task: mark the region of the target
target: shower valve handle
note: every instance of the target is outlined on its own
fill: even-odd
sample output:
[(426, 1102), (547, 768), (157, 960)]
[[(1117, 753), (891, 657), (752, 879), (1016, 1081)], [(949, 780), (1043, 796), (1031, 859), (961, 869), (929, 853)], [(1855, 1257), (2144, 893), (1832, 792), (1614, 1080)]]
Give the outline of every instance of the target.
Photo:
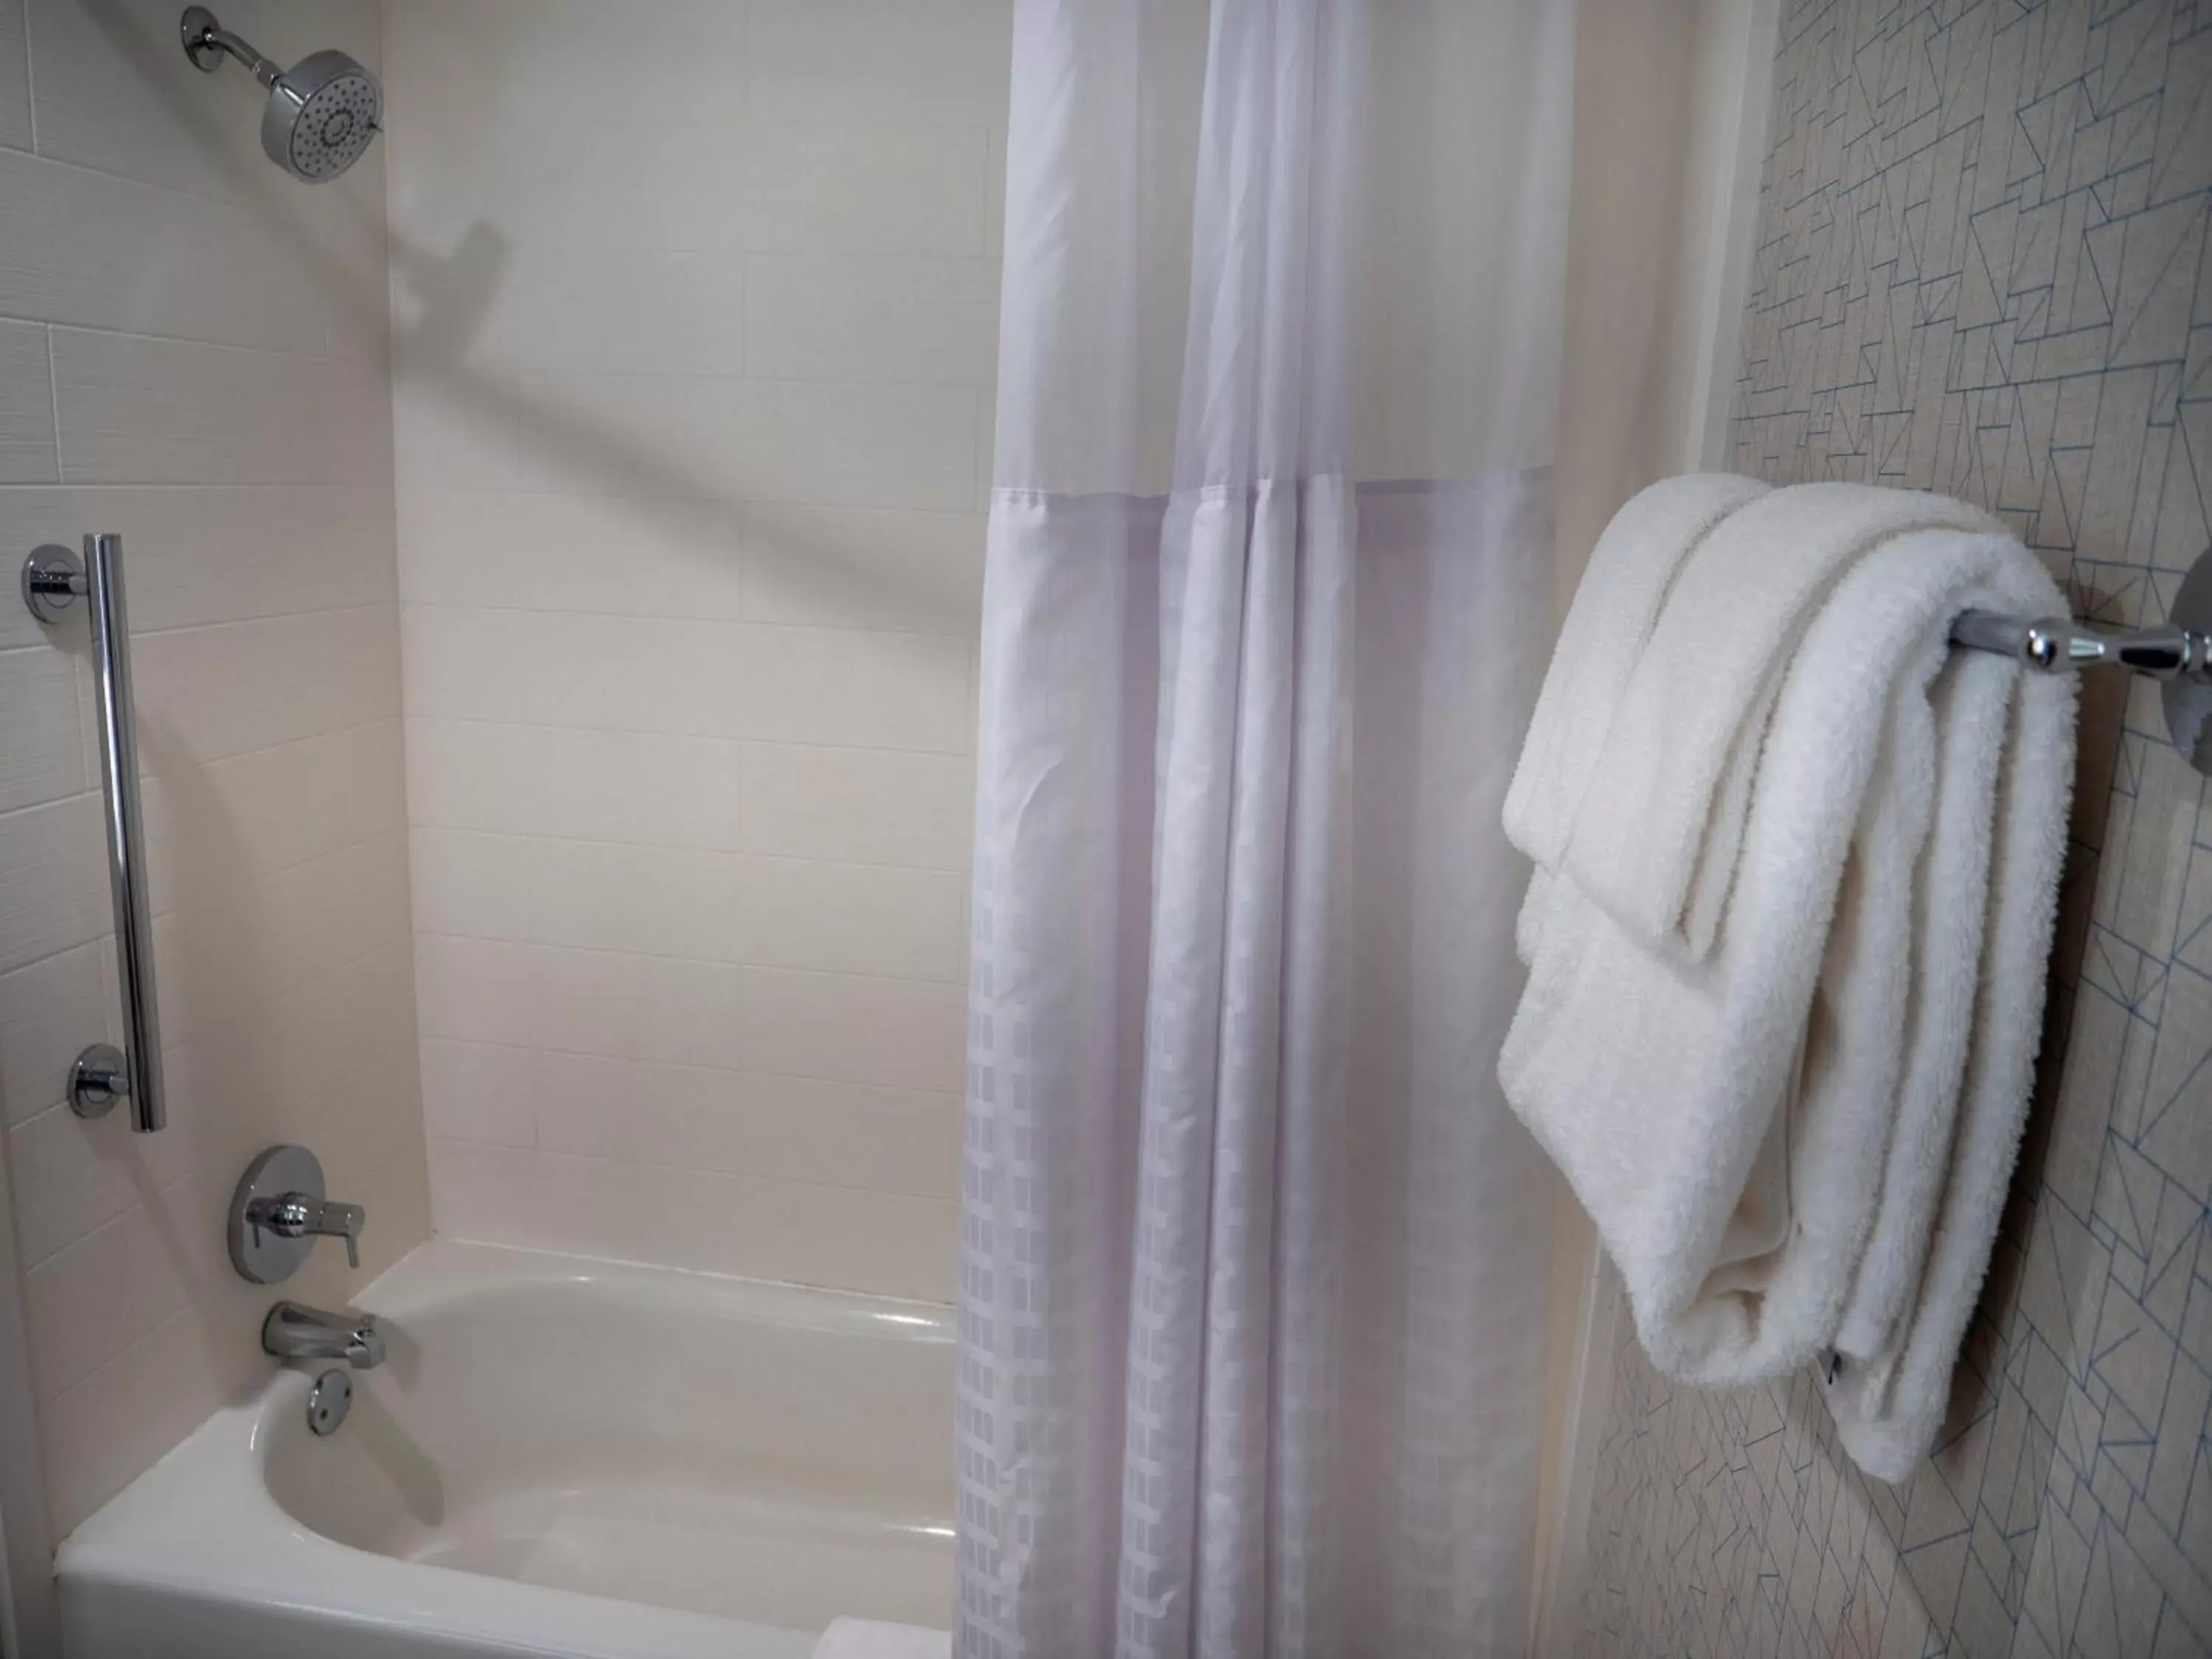
[(302, 1192), (295, 1191), (254, 1200), (246, 1209), (248, 1224), (292, 1240), (313, 1236), (343, 1238), (350, 1267), (359, 1267), (358, 1240), (365, 1221), (365, 1211), (360, 1206), (316, 1198)]

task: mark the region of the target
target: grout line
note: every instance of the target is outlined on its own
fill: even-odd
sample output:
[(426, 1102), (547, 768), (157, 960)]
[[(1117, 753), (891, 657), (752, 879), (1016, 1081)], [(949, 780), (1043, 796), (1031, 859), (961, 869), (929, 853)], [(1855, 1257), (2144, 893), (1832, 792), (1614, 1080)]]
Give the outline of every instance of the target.
[(515, 732), (556, 732), (616, 738), (648, 738), (677, 742), (733, 744), (758, 742), (787, 747), (836, 749), (870, 754), (891, 754), (955, 760), (973, 760), (968, 747), (922, 749), (890, 745), (809, 741), (801, 739), (676, 732), (635, 726), (589, 726), (546, 721), (522, 721), (411, 711), (404, 716), (409, 722), (426, 721), (453, 726), (485, 726)]
[(27, 3), (21, 8), (26, 106), (31, 147), (29, 154), (36, 157), (40, 154), (37, 110), (38, 106), (33, 48), (31, 9)]
[[(512, 939), (418, 927), (410, 935), (414, 939), (434, 939), (535, 951), (551, 951), (574, 956), (613, 957), (626, 961), (662, 963), (688, 967), (805, 975), (830, 979), (863, 980), (892, 985), (963, 990), (968, 983), (967, 975), (942, 978), (864, 969), (816, 967), (735, 958), (711, 958), (599, 945), (578, 945), (531, 939)], [(518, 1046), (496, 1043), (491, 1039), (455, 1039), (490, 1042), (495, 1046)], [(959, 935), (964, 943), (967, 937), (964, 928)]]
[[(958, 1207), (962, 1200), (958, 1192), (922, 1191), (909, 1188), (861, 1185), (848, 1182), (835, 1182), (752, 1167), (735, 1168), (693, 1163), (677, 1163), (660, 1158), (623, 1157), (469, 1138), (453, 1134), (426, 1135), (426, 1140), (474, 1149), (492, 1149), (613, 1169), (653, 1169), (702, 1176), (720, 1182), (761, 1182), (878, 1198), (886, 1198)], [(641, 1265), (665, 1265), (649, 1261)]]
[[(806, 634), (851, 635), (955, 642), (972, 650), (981, 629), (980, 603), (971, 608), (975, 612), (969, 626), (956, 629), (933, 629), (839, 622), (811, 622), (701, 613), (697, 611), (613, 611), (523, 604), (483, 604), (445, 600), (411, 600), (402, 598), (396, 603), (404, 611), (574, 618), (611, 623), (688, 623), (699, 626), (778, 630)], [(742, 574), (732, 573), (742, 594)], [(179, 626), (209, 626), (222, 624), (191, 624)]]
[[(241, 342), (44, 319), (25, 318), (17, 320), (44, 323), (47, 327), (76, 334), (105, 337), (111, 339), (179, 345), (214, 351), (235, 351), (264, 358), (283, 359), (326, 371), (332, 364), (346, 365), (368, 372), (380, 368), (373, 359), (348, 356), (334, 356), (324, 350), (305, 350), (255, 342)], [(357, 487), (379, 488), (382, 485), (365, 485)], [(379, 377), (370, 374), (372, 383)]]
[(295, 611), (282, 611), (257, 615), (179, 623), (153, 628), (134, 628), (131, 630), (133, 641), (143, 640), (234, 629), (260, 628), (280, 623), (293, 623), (380, 611), (398, 611), (398, 600), (387, 598), (365, 600), (357, 603), (313, 607)]
[(66, 487), (69, 482), (63, 455), (62, 425), (58, 399), (58, 372), (52, 324), (45, 326), (49, 374), (50, 408), (53, 428), (57, 473), (55, 487)]
[(671, 853), (689, 856), (756, 860), (841, 869), (860, 869), (969, 880), (970, 873), (966, 866), (930, 865), (847, 857), (831, 857), (736, 848), (613, 840), (537, 830), (489, 830), (459, 825), (411, 821), (405, 826), (409, 831), (519, 842), (542, 842), (560, 847), (582, 847), (628, 853)]
[(897, 1113), (933, 1110), (947, 1104), (958, 1106), (963, 1098), (961, 1091), (924, 1088), (912, 1085), (857, 1082), (752, 1066), (729, 1067), (703, 1061), (649, 1059), (559, 1049), (472, 1038), (424, 1036), (422, 1042), (495, 1051), (517, 1057), (547, 1054), (603, 1060), (609, 1064), (706, 1073), (722, 1078), (744, 1078), (773, 1082), (821, 1085), (881, 1095), (897, 1095), (931, 1103), (927, 1106), (884, 1103), (868, 1108)]
[[(499, 500), (515, 498), (556, 502), (593, 502), (629, 507), (664, 507), (672, 502), (688, 506), (789, 508), (848, 514), (979, 520), (988, 516), (969, 507), (954, 507), (859, 504), (762, 495), (684, 495), (645, 491), (628, 493), (544, 489), (508, 489), (487, 485), (434, 483), (398, 485), (398, 494), (427, 496), (485, 497)], [(0, 488), (31, 489), (39, 486), (15, 485)], [(137, 486), (146, 488), (173, 488), (201, 486)], [(301, 486), (247, 486), (259, 488), (293, 488)]]

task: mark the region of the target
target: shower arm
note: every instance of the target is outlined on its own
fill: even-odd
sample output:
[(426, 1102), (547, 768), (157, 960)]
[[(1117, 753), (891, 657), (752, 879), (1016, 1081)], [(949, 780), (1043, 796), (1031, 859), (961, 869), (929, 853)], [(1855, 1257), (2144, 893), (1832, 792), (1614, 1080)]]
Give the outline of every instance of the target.
[(281, 65), (264, 56), (240, 36), (222, 27), (213, 15), (204, 7), (193, 6), (184, 14), (180, 28), (185, 50), (195, 65), (204, 71), (213, 72), (226, 54), (247, 68), (264, 89), (271, 89), (285, 72)]

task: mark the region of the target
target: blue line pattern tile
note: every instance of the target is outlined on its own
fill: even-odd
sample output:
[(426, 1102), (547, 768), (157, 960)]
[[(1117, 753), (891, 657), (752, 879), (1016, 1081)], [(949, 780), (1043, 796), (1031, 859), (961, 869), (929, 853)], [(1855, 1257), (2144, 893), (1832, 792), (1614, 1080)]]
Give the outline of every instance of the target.
[[(1592, 1656), (1844, 1655), (1858, 1659), (2172, 1659), (2212, 1651), (2212, 823), (2203, 781), (2165, 745), (2154, 687), (2092, 684), (2037, 1100), (2015, 1188), (1938, 1449), (1900, 1488), (1868, 1480), (1844, 1457), (1809, 1376), (1728, 1394), (1680, 1389), (1651, 1371), (1626, 1328), (1613, 1361), (1574, 1652)], [(1960, 495), (1997, 512), (2051, 564), (2081, 615), (2124, 623), (2157, 619), (2212, 533), (2212, 0), (1786, 0), (1733, 432), (1736, 466), (1778, 482), (1842, 477)]]

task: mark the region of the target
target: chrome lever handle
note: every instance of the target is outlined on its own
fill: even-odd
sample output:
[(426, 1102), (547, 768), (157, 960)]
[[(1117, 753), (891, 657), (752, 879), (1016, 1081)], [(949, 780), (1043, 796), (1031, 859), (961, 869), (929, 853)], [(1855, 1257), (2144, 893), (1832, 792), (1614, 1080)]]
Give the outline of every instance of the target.
[(264, 1229), (288, 1240), (316, 1236), (343, 1238), (350, 1267), (359, 1268), (358, 1239), (366, 1219), (362, 1206), (315, 1198), (303, 1192), (295, 1191), (254, 1200), (246, 1206), (246, 1220), (257, 1231)]

